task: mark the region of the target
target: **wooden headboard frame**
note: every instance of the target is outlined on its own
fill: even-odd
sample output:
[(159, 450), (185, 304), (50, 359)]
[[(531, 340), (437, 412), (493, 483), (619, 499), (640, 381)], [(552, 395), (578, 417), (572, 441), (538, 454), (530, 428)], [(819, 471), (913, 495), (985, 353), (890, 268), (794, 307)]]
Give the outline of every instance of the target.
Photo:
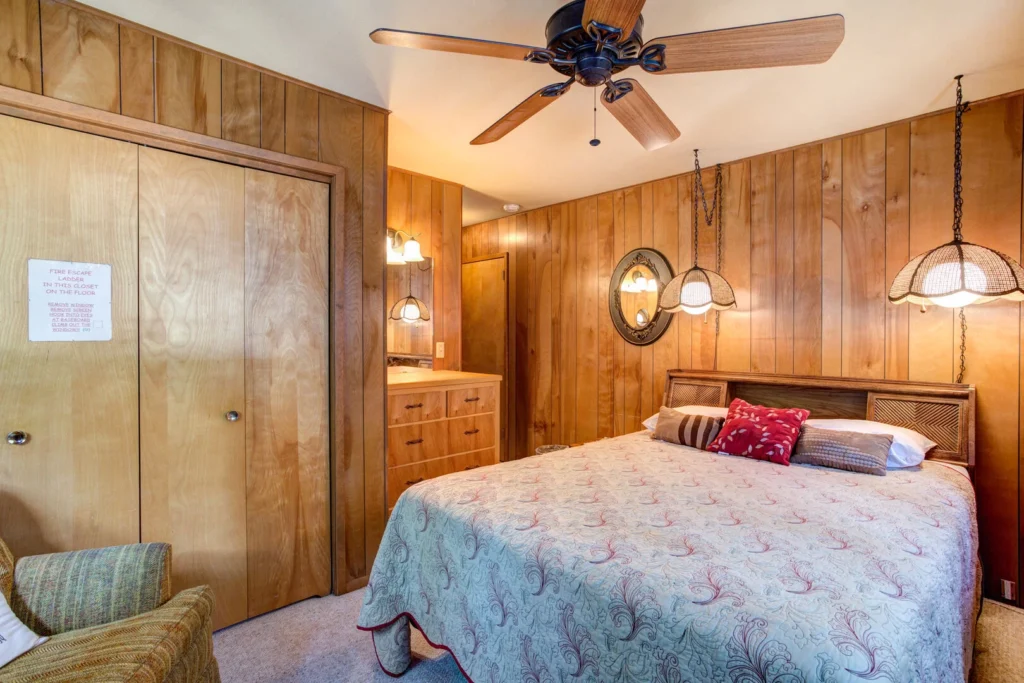
[(928, 458), (964, 466), (973, 472), (975, 461), (975, 389), (974, 385), (783, 375), (769, 375), (715, 371), (669, 370), (663, 404), (669, 407), (688, 405), (727, 406), (735, 398), (773, 407), (798, 407), (810, 410), (812, 418), (838, 418), (867, 419), (912, 429), (923, 434), (939, 445), (928, 454)]

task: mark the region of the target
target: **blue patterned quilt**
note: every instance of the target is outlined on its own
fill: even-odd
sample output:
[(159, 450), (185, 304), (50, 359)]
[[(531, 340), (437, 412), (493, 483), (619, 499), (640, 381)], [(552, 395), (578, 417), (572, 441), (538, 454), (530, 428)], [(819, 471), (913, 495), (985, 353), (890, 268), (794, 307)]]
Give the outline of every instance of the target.
[(382, 666), (394, 675), (408, 667), (410, 618), (431, 642), (450, 650), (469, 679), (478, 683), (650, 682), (833, 683), (852, 681), (964, 681), (969, 667), (979, 593), (975, 494), (963, 470), (927, 461), (920, 469), (892, 471), (883, 477), (712, 454), (654, 440), (642, 432), (545, 455), (430, 480), (408, 489), (394, 508), (367, 587), (358, 627), (372, 632)]

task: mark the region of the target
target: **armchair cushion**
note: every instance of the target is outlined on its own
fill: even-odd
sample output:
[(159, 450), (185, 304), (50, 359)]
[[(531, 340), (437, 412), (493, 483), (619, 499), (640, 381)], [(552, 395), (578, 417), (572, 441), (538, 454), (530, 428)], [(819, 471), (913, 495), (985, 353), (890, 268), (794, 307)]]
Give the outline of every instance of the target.
[[(154, 610), (170, 598), (170, 545), (156, 543), (123, 546), (26, 557), (18, 560), (15, 568), (11, 607), (25, 625), (40, 635), (54, 635), (120, 620)], [(0, 585), (4, 582), (0, 571)]]
[(219, 680), (219, 672), (213, 655), (212, 626), (213, 595), (208, 586), (183, 591), (154, 611), (107, 624), (60, 634), (5, 667), (2, 672), (4, 683), (25, 683), (42, 680), (54, 683), (89, 681), (148, 683), (152, 682), (189, 683), (196, 681), (215, 683)]

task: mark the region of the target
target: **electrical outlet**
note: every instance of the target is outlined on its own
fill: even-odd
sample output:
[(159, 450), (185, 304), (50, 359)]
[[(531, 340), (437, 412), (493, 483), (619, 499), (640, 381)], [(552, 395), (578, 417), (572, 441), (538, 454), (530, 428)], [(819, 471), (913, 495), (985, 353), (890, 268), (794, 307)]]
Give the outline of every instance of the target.
[(1016, 593), (1015, 582), (1003, 579), (1005, 580), (1001, 580), (1002, 597), (1004, 600), (1012, 602), (1016, 600)]
[(436, 342), (436, 348), (435, 357), (438, 359), (445, 359), (445, 342)]

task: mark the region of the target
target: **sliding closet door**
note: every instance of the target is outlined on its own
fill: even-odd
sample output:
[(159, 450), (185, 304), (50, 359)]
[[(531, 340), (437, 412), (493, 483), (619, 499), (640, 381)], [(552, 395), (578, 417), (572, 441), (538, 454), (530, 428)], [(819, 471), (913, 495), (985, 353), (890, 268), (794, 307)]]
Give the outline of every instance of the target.
[(167, 542), (173, 545), (173, 584), (175, 591), (203, 583), (211, 585), (217, 598), (213, 625), (218, 629), (247, 617), (246, 568), (244, 301), (245, 268), (244, 171), (238, 167), (142, 147), (140, 151), (140, 223), (139, 227), (140, 313), (142, 540)]
[(328, 467), (328, 233), (329, 187), (323, 184), (246, 169), (245, 218), (245, 276), (247, 460), (248, 614), (254, 616), (315, 595), (327, 595), (331, 587)]
[[(0, 115), (0, 431), (0, 535), (17, 556), (139, 542), (138, 503), (137, 246), (137, 146)], [(34, 263), (34, 274), (44, 275), (33, 289), (34, 316), (42, 313), (42, 332), (29, 333), (29, 259), (73, 262), (83, 265)], [(87, 294), (62, 297), (59, 292), (74, 289)], [(95, 301), (91, 292), (100, 292), (105, 301)], [(110, 317), (106, 320), (105, 303), (110, 302)], [(108, 277), (110, 297), (103, 296)]]

